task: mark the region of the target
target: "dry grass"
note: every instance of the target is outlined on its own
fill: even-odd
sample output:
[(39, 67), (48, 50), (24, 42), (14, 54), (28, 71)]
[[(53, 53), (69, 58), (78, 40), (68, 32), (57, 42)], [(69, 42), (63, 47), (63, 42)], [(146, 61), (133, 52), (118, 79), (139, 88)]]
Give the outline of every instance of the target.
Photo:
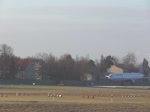
[[(51, 86), (53, 87), (45, 86), (0, 86), (0, 94), (4, 94), (3, 95), (0, 99), (0, 112), (21, 112), (19, 111), (26, 112), (43, 112), (41, 111), (48, 112), (111, 112), (149, 112), (150, 108), (150, 91), (148, 90), (143, 90), (121, 89), (117, 89), (95, 88), (73, 87), (59, 87)], [(48, 93), (62, 94), (63, 97), (60, 98), (56, 97), (53, 100), (53, 97), (48, 97)], [(20, 95), (16, 97), (16, 92), (20, 93)], [(111, 95), (113, 95), (113, 99), (111, 101)], [(4, 96), (7, 94), (9, 96)], [(125, 96), (127, 97), (121, 97), (123, 96), (121, 95)], [(28, 92), (29, 96), (27, 94)]]

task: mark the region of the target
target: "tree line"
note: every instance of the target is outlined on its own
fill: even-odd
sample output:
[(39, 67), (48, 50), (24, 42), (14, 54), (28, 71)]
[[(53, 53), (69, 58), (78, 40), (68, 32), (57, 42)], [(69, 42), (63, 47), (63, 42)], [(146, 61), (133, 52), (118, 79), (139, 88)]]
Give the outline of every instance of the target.
[[(129, 53), (122, 58), (120, 60), (118, 57), (110, 55), (106, 56), (102, 55), (101, 54), (100, 59), (93, 60), (88, 58), (89, 57), (80, 57), (76, 56), (75, 60), (71, 55), (72, 54), (65, 54), (58, 58), (52, 54), (44, 53), (39, 53), (35, 55), (36, 56), (26, 58), (26, 60), (28, 60), (31, 62), (40, 62), (40, 63), (42, 66), (41, 71), (43, 78), (43, 79), (56, 80), (81, 80), (81, 76), (86, 73), (87, 73), (91, 74), (95, 76), (97, 80), (99, 79), (100, 75), (107, 72), (107, 69), (111, 67), (111, 65), (115, 65), (124, 69), (124, 72), (138, 72), (139, 68), (140, 68), (141, 64), (138, 65), (137, 62), (137, 58), (134, 53)], [(22, 59), (21, 57), (15, 56), (14, 52), (13, 54), (13, 49), (12, 47), (5, 44), (1, 44), (0, 47), (0, 79), (16, 79), (16, 76), (20, 69), (21, 68), (17, 65), (17, 61)], [(149, 74), (150, 69), (148, 61), (145, 58), (144, 61), (144, 74), (147, 75)]]

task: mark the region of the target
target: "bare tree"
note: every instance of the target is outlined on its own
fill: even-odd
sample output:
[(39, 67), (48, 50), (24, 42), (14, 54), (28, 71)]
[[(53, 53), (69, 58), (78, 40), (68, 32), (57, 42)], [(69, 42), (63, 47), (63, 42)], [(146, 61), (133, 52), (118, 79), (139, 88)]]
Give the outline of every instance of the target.
[(9, 46), (5, 44), (1, 44), (3, 45), (0, 45), (0, 55), (3, 56), (7, 56), (12, 57), (13, 55), (13, 51), (12, 47)]
[[(0, 67), (2, 68), (0, 68), (3, 74), (2, 73), (2, 78), (9, 79), (10, 78), (14, 78), (15, 74), (14, 73), (15, 73), (15, 69), (13, 70), (11, 69), (13, 69), (12, 66), (15, 67), (15, 63), (14, 60), (15, 62), (14, 58), (13, 51), (12, 47), (9, 46), (5, 44), (1, 44), (3, 45), (0, 45)], [(13, 74), (12, 72), (13, 71)]]
[(125, 70), (126, 68), (128, 72), (134, 72), (135, 71), (135, 67), (136, 65), (137, 59), (134, 53), (130, 53), (130, 52), (123, 58), (122, 62), (125, 68)]
[(40, 59), (41, 59), (45, 62), (47, 62), (49, 59), (49, 54), (45, 53), (37, 53), (35, 57), (35, 58)]

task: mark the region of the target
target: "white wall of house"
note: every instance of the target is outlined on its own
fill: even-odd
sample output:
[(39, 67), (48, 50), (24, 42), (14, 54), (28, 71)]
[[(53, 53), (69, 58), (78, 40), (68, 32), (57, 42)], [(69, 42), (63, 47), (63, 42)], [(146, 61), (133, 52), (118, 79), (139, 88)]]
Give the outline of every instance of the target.
[(89, 81), (93, 81), (94, 80), (92, 75), (90, 74), (85, 74), (82, 76), (82, 80)]

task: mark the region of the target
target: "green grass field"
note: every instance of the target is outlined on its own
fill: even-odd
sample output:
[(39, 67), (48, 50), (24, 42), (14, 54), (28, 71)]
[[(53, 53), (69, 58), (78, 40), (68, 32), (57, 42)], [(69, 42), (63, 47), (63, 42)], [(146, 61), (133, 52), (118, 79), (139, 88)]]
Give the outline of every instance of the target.
[[(23, 109), (22, 112), (39, 112), (44, 110), (45, 112), (49, 112), (48, 110), (54, 111), (54, 112), (58, 111), (59, 112), (65, 112), (67, 107), (68, 108), (70, 112), (89, 112), (93, 110), (91, 109), (95, 109), (94, 112), (99, 112), (100, 110), (106, 112), (111, 110), (112, 112), (116, 112), (118, 109), (118, 112), (131, 112), (129, 111), (136, 112), (149, 112), (150, 108), (150, 90), (144, 89), (146, 90), (140, 89), (127, 89), (105, 88), (99, 88), (79, 87), (49, 86), (26, 86), (22, 85), (16, 86), (11, 85), (9, 86), (0, 86), (0, 112), (16, 112), (20, 110), (18, 109)], [(58, 95), (62, 95), (62, 97), (51, 97), (52, 94)], [(61, 111), (57, 107), (57, 106), (61, 107)], [(122, 106), (123, 110), (120, 108)], [(47, 95), (49, 94), (50, 96)], [(137, 104), (137, 109), (136, 107)]]

